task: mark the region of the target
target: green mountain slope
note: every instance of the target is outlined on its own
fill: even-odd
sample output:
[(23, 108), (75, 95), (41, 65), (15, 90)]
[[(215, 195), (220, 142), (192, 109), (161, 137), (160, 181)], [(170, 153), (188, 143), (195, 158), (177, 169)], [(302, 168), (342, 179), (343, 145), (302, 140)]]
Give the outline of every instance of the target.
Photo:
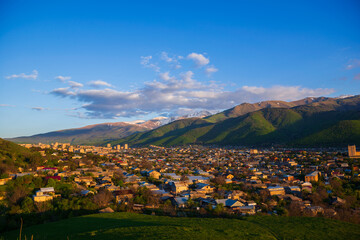
[[(131, 213), (119, 213), (96, 214), (72, 218), (66, 220), (28, 227), (23, 229), (22, 236), (30, 239), (32, 235), (34, 239), (230, 239), (316, 239), (320, 240), (324, 239), (328, 240), (337, 239), (359, 239), (360, 235), (360, 231), (358, 225), (339, 221), (322, 218), (296, 217), (259, 216), (247, 217), (242, 220), (234, 219), (212, 218), (195, 218), (155, 216)], [(4, 239), (17, 239), (19, 235), (19, 231), (3, 232)]]
[(209, 122), (213, 122), (213, 123), (221, 121), (226, 119), (231, 118), (242, 116), (252, 112), (267, 108), (290, 108), (298, 106), (305, 105), (313, 103), (317, 103), (325, 101), (326, 101), (330, 98), (318, 97), (320, 98), (307, 98), (295, 101), (290, 102), (280, 101), (265, 101), (257, 103), (249, 104), (251, 103), (243, 103), (232, 108), (224, 111), (217, 114), (212, 115), (205, 118), (203, 118), (209, 121)]
[(290, 109), (265, 109), (251, 113), (241, 117), (229, 119), (219, 123), (201, 139), (203, 141), (207, 143), (223, 144), (228, 145), (242, 145), (255, 144), (263, 142), (263, 138), (279, 129), (283, 128), (296, 122), (302, 119), (301, 115)]
[(320, 145), (330, 145), (334, 146), (338, 145), (357, 144), (360, 142), (360, 120), (344, 120), (338, 122), (332, 126), (326, 129), (322, 130), (303, 138), (303, 139), (297, 141), (296, 143), (300, 145), (306, 145), (310, 143), (316, 143)]
[[(360, 119), (360, 96), (343, 99), (322, 99), (322, 101), (312, 102), (306, 105), (302, 105), (291, 108), (265, 108), (235, 117), (229, 117), (229, 115), (223, 120), (219, 122), (218, 114), (214, 115), (218, 121), (214, 121), (208, 118), (204, 119), (187, 119), (174, 122), (145, 133), (140, 133), (121, 140), (116, 142), (129, 143), (133, 145), (158, 145), (167, 146), (191, 144), (243, 145), (271, 145), (275, 144), (286, 145), (319, 146), (345, 146), (352, 143), (356, 144), (360, 144), (358, 122)], [(226, 116), (224, 111), (221, 116)]]
[[(130, 136), (126, 138), (110, 142), (113, 144), (118, 144), (130, 142), (134, 143), (135, 141), (137, 144), (146, 145), (152, 144), (155, 145), (163, 145), (164, 143), (168, 143), (165, 145), (170, 145), (171, 140), (175, 139), (193, 129), (194, 129), (212, 124), (205, 120), (198, 118), (189, 118), (175, 121), (148, 132), (142, 133), (138, 133)], [(186, 142), (188, 141), (183, 141)]]

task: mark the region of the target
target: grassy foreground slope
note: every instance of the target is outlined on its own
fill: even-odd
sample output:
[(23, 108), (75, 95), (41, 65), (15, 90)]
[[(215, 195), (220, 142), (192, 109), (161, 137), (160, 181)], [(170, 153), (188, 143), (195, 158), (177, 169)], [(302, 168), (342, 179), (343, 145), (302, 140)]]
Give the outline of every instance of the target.
[[(245, 218), (245, 220), (213, 218), (182, 218), (158, 216), (153, 216), (131, 213), (106, 213), (104, 214), (97, 214), (78, 217), (56, 222), (33, 226), (23, 229), (23, 237), (26, 235), (29, 240), (32, 234), (35, 240), (44, 239), (137, 239), (243, 239), (342, 239), (360, 239), (360, 229), (358, 225), (332, 220), (320, 218), (291, 217), (258, 216)], [(18, 231), (4, 233), (3, 239), (18, 239)]]

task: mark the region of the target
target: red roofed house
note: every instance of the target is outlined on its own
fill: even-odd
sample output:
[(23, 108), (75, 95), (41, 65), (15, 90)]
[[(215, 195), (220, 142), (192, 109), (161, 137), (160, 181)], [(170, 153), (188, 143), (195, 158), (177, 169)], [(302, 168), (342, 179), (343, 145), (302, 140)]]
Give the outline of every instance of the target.
[(52, 179), (60, 181), (61, 179), (61, 177), (59, 176), (48, 176), (44, 178), (47, 179)]

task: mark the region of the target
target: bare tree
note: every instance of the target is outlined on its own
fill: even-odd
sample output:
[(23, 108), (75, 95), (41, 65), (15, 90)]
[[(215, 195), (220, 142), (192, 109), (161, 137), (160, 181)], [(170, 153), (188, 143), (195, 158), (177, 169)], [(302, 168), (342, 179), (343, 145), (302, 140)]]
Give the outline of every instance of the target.
[(113, 199), (113, 195), (109, 191), (105, 189), (101, 189), (94, 197), (94, 201), (98, 206), (102, 207), (107, 206), (109, 202)]
[(266, 202), (270, 195), (268, 190), (264, 189), (265, 190), (260, 190), (259, 193), (260, 198), (262, 202)]
[(125, 178), (125, 177), (122, 171), (120, 170), (116, 171), (115, 170), (113, 177), (113, 178), (116, 182), (120, 181), (124, 182)]
[(289, 215), (292, 216), (301, 216), (302, 214), (302, 210), (301, 206), (299, 202), (292, 201), (289, 206), (288, 209)]
[(190, 179), (185, 175), (182, 175), (180, 181), (186, 181)]
[(142, 159), (141, 166), (142, 168), (147, 169), (152, 169), (153, 165), (150, 161), (144, 159), (143, 161)]
[(222, 176), (218, 176), (214, 178), (213, 181), (214, 183), (220, 185), (224, 185), (225, 183), (225, 178)]

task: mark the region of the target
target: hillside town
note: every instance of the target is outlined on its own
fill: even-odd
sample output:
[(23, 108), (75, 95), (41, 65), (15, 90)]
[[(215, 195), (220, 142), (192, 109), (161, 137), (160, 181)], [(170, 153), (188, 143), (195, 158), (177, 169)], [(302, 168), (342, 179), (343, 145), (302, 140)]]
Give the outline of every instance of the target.
[[(19, 207), (9, 210), (18, 213), (29, 211), (40, 212), (52, 209), (51, 203), (65, 199), (88, 199), (93, 205), (92, 209), (103, 211), (149, 211), (155, 214), (160, 210), (162, 214), (179, 215), (200, 214), (245, 215), (264, 214), (302, 216), (322, 216), (355, 222), (359, 222), (360, 210), (359, 168), (360, 164), (355, 146), (349, 146), (349, 153), (317, 151), (267, 149), (215, 148), (196, 146), (166, 148), (155, 146), (144, 148), (130, 148), (127, 144), (103, 147), (89, 146), (73, 146), (68, 143), (40, 144), (22, 144), (27, 148), (38, 151), (45, 159), (43, 164), (27, 169), (18, 168), (18, 171), (0, 179), (0, 185), (8, 185), (17, 180), (31, 176), (33, 181), (40, 178), (40, 184), (24, 196), (32, 207), (28, 210), (23, 209), (24, 199)], [(4, 193), (1, 197), (2, 201), (10, 200), (14, 193)], [(17, 199), (13, 202), (14, 206), (22, 199)]]

